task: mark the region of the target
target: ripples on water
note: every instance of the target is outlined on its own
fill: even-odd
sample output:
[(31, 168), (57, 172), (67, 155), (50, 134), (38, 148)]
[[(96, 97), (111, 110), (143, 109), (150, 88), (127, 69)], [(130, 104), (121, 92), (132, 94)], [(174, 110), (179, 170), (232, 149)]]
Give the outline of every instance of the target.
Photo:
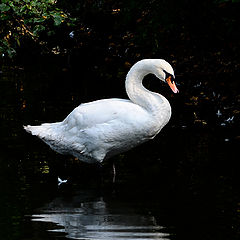
[[(92, 199), (91, 201), (82, 202), (82, 196), (76, 196), (66, 201), (60, 198), (54, 200), (41, 209), (39, 214), (32, 214), (32, 221), (38, 221), (49, 222), (57, 224), (60, 228), (50, 230), (50, 231), (66, 233), (66, 237), (74, 239), (92, 239), (96, 240), (101, 239), (124, 239), (135, 240), (139, 239), (143, 240), (148, 239), (163, 239), (167, 240), (169, 235), (164, 228), (156, 223), (154, 216), (150, 215), (142, 215), (138, 213), (135, 213), (134, 208), (124, 207), (121, 203), (115, 202), (107, 203), (101, 198)], [(83, 196), (87, 193), (82, 192)]]

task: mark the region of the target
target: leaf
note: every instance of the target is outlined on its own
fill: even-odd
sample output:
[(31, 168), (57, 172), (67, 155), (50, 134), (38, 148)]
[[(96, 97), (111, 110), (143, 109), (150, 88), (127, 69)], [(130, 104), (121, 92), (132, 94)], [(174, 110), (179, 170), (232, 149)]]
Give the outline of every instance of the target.
[(12, 1), (8, 1), (10, 2), (8, 3), (10, 7), (15, 7), (13, 2)]
[(20, 42), (18, 38), (16, 40), (19, 47), (20, 47), (21, 43), (20, 45)]
[(5, 12), (9, 10), (11, 8), (9, 6), (4, 3), (0, 4), (0, 11)]
[(27, 9), (27, 8), (26, 4), (25, 6), (22, 6), (19, 11), (21, 13), (26, 13)]
[(35, 18), (33, 19), (34, 23), (41, 23), (45, 21), (45, 18), (41, 17), (43, 18)]
[(54, 24), (55, 26), (59, 26), (62, 22), (62, 20), (63, 20), (61, 16), (55, 15), (54, 18)]
[(53, 31), (48, 31), (47, 34), (48, 36), (52, 36), (56, 33)]
[(7, 51), (8, 56), (11, 58), (13, 57), (16, 53), (15, 49), (11, 48), (8, 48)]
[(41, 25), (36, 25), (33, 30), (33, 34), (36, 35), (37, 35), (41, 32), (45, 30), (45, 26)]

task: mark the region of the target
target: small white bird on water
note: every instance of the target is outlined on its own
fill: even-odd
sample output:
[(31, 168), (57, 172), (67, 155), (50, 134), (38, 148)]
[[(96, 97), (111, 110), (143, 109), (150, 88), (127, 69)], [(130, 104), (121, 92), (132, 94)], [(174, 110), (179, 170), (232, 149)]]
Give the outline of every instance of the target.
[(59, 186), (64, 183), (67, 183), (67, 180), (62, 180), (59, 176), (58, 178), (58, 186)]
[(129, 100), (115, 98), (99, 100), (79, 105), (61, 122), (51, 123), (45, 123), (39, 126), (24, 126), (25, 131), (37, 136), (50, 146), (54, 150), (62, 154), (70, 154), (82, 161), (90, 163), (100, 162), (115, 155), (126, 151), (134, 147), (155, 137), (168, 122), (171, 115), (171, 108), (169, 102), (164, 96), (147, 90), (142, 84), (143, 77), (151, 73), (164, 82), (168, 83), (173, 92), (177, 94), (178, 90), (173, 80), (175, 78), (173, 69), (169, 63), (161, 59), (145, 59), (134, 64), (128, 73), (126, 78), (125, 85)]

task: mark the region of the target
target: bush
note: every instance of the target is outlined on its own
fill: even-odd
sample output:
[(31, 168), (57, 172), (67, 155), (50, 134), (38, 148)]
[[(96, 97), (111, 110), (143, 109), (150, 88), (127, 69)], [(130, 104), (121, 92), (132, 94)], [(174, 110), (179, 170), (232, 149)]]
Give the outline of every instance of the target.
[(68, 13), (57, 7), (57, 0), (2, 0), (2, 2), (0, 5), (0, 17), (1, 27), (0, 31), (1, 35), (0, 44), (0, 53), (2, 57), (5, 56), (13, 57), (16, 53), (16, 49), (21, 46), (21, 42), (29, 38), (39, 44), (45, 44), (44, 42), (40, 41), (39, 36), (43, 31), (50, 35), (54, 33), (55, 29), (63, 23), (69, 25), (73, 24), (74, 19), (70, 17)]

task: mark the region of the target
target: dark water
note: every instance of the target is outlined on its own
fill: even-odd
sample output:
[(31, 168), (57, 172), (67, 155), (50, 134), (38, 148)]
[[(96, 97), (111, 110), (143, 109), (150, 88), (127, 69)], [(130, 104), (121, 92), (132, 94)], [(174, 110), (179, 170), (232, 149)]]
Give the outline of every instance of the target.
[[(29, 70), (2, 68), (0, 89), (1, 103), (0, 107), (1, 123), (0, 188), (0, 239), (64, 239), (65, 237), (75, 239), (236, 239), (240, 238), (239, 150), (239, 134), (236, 123), (227, 122), (222, 126), (218, 117), (212, 118), (209, 125), (196, 120), (189, 120), (190, 112), (198, 111), (194, 107), (188, 108), (182, 102), (181, 96), (172, 96), (167, 90), (163, 89), (165, 95), (171, 102), (173, 109), (173, 116), (171, 121), (155, 139), (129, 152), (114, 158), (117, 169), (116, 183), (112, 185), (112, 161), (107, 161), (101, 169), (97, 166), (80, 163), (70, 157), (56, 154), (40, 141), (24, 132), (21, 125), (62, 120), (79, 103), (107, 97), (125, 97), (123, 82), (116, 86), (108, 81), (94, 85), (90, 78), (96, 78), (93, 72), (88, 80), (87, 68), (81, 75), (82, 81), (77, 83), (75, 79), (76, 75), (63, 69), (44, 69), (38, 68)], [(57, 176), (68, 180), (67, 184), (57, 185)], [(206, 111), (215, 116), (217, 110), (209, 106)]]

